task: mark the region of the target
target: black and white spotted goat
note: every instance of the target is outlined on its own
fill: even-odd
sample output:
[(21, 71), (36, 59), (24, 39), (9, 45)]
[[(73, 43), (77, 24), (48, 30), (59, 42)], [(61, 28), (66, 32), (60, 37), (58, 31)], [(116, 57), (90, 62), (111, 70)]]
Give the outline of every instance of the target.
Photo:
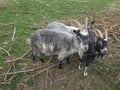
[(42, 55), (51, 56), (55, 55), (59, 56), (56, 58), (60, 61), (59, 66), (60, 69), (62, 67), (61, 64), (63, 60), (63, 59), (68, 58), (71, 54), (75, 53), (79, 53), (78, 54), (81, 59), (82, 57), (84, 53), (84, 52), (88, 51), (88, 43), (89, 39), (88, 41), (89, 34), (87, 30), (81, 30), (83, 31), (77, 30), (73, 30), (72, 32), (73, 34), (66, 32), (62, 32), (61, 29), (57, 30), (56, 28), (56, 31), (52, 29), (42, 29), (35, 31), (32, 35), (27, 38), (27, 42), (29, 43), (32, 48), (33, 53), (32, 55), (33, 61), (35, 58), (35, 54), (37, 54), (42, 62), (44, 62), (43, 57), (42, 59)]
[[(82, 24), (80, 28), (72, 26), (68, 26), (62, 23), (56, 22), (52, 22), (49, 24), (48, 24), (47, 28), (50, 29), (52, 29), (56, 31), (60, 29), (61, 30), (64, 32), (68, 32), (72, 34), (73, 34), (73, 30), (83, 29), (87, 29), (89, 34), (89, 42), (88, 40), (89, 44), (89, 48), (87, 52), (86, 51), (80, 61), (83, 62), (83, 60), (86, 64), (85, 70), (84, 72), (84, 76), (87, 76), (88, 73), (87, 72), (88, 67), (90, 63), (94, 60), (95, 60), (96, 56), (97, 58), (99, 57), (103, 57), (103, 54), (104, 56), (107, 52), (108, 51), (107, 46), (108, 41), (107, 36), (106, 34), (105, 39), (103, 36), (100, 30), (96, 29), (95, 30), (98, 34), (96, 39), (95, 35), (93, 31), (93, 28), (94, 20), (90, 23), (89, 24), (87, 20), (86, 19), (86, 24)], [(78, 22), (77, 23), (80, 25)], [(80, 65), (79, 68), (80, 70)]]

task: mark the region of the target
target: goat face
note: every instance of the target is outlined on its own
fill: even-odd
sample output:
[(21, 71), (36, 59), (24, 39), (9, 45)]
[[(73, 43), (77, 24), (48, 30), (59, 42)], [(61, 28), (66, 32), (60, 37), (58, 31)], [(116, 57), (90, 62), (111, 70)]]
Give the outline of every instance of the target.
[(89, 36), (88, 32), (87, 32), (83, 30), (84, 31), (74, 30), (73, 31), (76, 35), (77, 41), (81, 41), (80, 42), (78, 42), (82, 44), (80, 45), (84, 51), (85, 52), (87, 52), (89, 47), (88, 45), (89, 41)]
[(96, 49), (98, 52), (98, 57), (101, 56), (102, 57), (106, 54), (108, 53), (108, 40), (107, 39), (99, 38), (98, 39), (96, 45)]

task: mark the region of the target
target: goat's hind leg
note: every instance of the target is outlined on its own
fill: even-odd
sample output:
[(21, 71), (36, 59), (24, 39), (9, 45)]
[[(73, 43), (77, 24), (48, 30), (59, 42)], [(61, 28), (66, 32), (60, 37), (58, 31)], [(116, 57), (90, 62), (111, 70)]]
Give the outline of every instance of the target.
[(69, 57), (66, 58), (67, 64), (70, 64)]
[(43, 63), (44, 63), (44, 59), (40, 57), (42, 57), (42, 56), (41, 52), (38, 52), (38, 56), (40, 61)]
[(59, 64), (58, 68), (60, 69), (63, 68), (62, 65), (64, 57), (65, 58), (64, 54), (61, 54), (58, 56)]
[(35, 61), (35, 52), (33, 50), (31, 56), (33, 61)]
[(42, 63), (44, 63), (44, 59), (40, 57), (39, 58)]

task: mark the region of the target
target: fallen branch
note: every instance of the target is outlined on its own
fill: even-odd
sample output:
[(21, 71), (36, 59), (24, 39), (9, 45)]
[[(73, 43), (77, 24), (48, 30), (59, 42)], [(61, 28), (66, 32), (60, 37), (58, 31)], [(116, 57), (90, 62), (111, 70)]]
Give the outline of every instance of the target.
[(39, 69), (40, 68), (42, 68), (40, 67), (38, 68), (34, 68), (32, 69), (20, 71), (11, 72), (7, 73), (0, 74), (1, 75), (10, 75), (14, 74), (25, 73), (34, 71)]
[(29, 49), (27, 52), (20, 57), (12, 60), (6, 61), (4, 61), (8, 63), (16, 61), (21, 59), (29, 53), (32, 49)]

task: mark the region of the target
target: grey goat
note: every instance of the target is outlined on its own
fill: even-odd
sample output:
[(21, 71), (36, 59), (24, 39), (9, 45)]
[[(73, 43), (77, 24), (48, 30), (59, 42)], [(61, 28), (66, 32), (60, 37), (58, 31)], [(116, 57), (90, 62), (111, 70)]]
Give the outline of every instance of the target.
[(62, 64), (63, 59), (67, 58), (70, 55), (74, 53), (78, 53), (79, 57), (82, 58), (83, 54), (83, 53), (87, 51), (89, 47), (88, 46), (88, 33), (83, 31), (83, 32), (78, 31), (80, 30), (73, 30), (73, 35), (67, 32), (58, 32), (54, 31), (51, 29), (47, 30), (49, 29), (42, 29), (35, 31), (31, 36), (27, 38), (27, 42), (29, 43), (32, 48), (33, 52), (33, 60), (36, 53), (43, 62), (42, 56), (43, 54), (47, 56), (51, 56), (55, 55), (59, 56), (57, 57), (60, 62), (59, 64), (59, 68), (63, 67), (62, 66), (61, 64)]

